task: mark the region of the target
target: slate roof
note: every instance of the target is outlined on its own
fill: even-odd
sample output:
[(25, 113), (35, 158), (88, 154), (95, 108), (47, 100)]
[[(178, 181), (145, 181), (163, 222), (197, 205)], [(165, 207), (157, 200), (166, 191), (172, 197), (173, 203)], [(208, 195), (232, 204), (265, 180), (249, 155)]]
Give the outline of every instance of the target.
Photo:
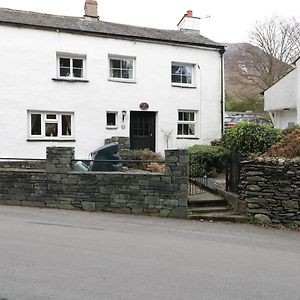
[(90, 20), (83, 17), (76, 17), (62, 16), (47, 14), (25, 11), (15, 10), (4, 8), (0, 8), (0, 25), (2, 24), (36, 28), (48, 30), (59, 30), (65, 32), (72, 32), (74, 33), (101, 36), (115, 37), (129, 39), (147, 40), (149, 41), (169, 43), (189, 45), (200, 46), (224, 50), (224, 46), (206, 38), (198, 33), (194, 33), (189, 31), (171, 30), (167, 30), (135, 26), (106, 22), (98, 20)]

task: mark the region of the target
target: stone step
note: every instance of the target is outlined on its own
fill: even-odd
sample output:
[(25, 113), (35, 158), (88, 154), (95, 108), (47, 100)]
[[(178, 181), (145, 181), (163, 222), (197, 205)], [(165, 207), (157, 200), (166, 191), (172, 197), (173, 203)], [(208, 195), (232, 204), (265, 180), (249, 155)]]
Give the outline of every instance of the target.
[(248, 223), (248, 217), (245, 215), (237, 214), (233, 214), (235, 213), (228, 211), (230, 212), (220, 212), (200, 213), (192, 213), (192, 212), (188, 215), (188, 219), (197, 220), (205, 220), (219, 222), (223, 222), (242, 223)]
[(210, 192), (204, 192), (197, 194), (193, 195), (189, 195), (188, 203), (189, 207), (206, 207), (225, 206), (227, 205), (227, 201), (223, 198)]
[(216, 212), (220, 211), (225, 212), (229, 210), (230, 209), (226, 206), (207, 206), (203, 207), (194, 207), (190, 208), (191, 213), (201, 213), (212, 212)]
[(188, 200), (188, 206), (191, 207), (204, 207), (221, 206), (227, 206), (227, 201), (224, 199), (205, 200), (198, 199), (200, 200)]

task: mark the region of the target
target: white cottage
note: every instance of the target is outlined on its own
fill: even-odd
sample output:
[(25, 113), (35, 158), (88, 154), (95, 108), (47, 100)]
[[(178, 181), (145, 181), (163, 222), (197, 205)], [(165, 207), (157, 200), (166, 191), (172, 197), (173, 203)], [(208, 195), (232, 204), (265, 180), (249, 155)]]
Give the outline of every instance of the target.
[(295, 66), (295, 68), (291, 70), (288, 74), (278, 81), (268, 89), (264, 93), (264, 108), (269, 114), (272, 120), (275, 127), (283, 129), (300, 123), (300, 57), (293, 63)]
[(1, 55), (0, 106), (0, 136), (1, 142), (0, 157), (13, 157), (44, 158), (46, 146), (75, 146), (77, 158), (87, 158), (90, 152), (103, 145), (105, 139), (113, 137), (127, 137), (132, 148), (149, 148), (157, 152), (162, 152), (167, 148), (185, 148), (195, 144), (207, 143), (221, 136), (223, 125), (223, 107), (224, 91), (223, 60), (224, 46), (210, 40), (199, 34), (199, 18), (194, 17), (189, 10), (178, 24), (178, 30), (163, 30), (104, 22), (99, 20), (96, 1), (86, 0), (84, 18), (60, 16), (0, 8), (0, 47)]

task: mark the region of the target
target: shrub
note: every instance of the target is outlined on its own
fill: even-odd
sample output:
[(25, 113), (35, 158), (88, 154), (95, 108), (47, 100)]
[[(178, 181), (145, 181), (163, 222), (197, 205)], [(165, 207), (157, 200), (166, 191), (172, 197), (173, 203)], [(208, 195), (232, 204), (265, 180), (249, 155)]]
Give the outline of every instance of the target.
[[(148, 149), (138, 150), (121, 149), (119, 152), (121, 159), (126, 160), (141, 160), (152, 161), (163, 160), (163, 159), (161, 155), (162, 154), (156, 153)], [(165, 164), (149, 162), (150, 163), (123, 163), (123, 165), (128, 167), (129, 168), (139, 169), (148, 171), (153, 172), (164, 172), (165, 168)]]
[(221, 139), (223, 147), (225, 147), (231, 151), (240, 153), (242, 159), (248, 159), (253, 155), (257, 155), (262, 153), (266, 151), (281, 138), (282, 134), (282, 130), (273, 128), (272, 125), (263, 123), (261, 124), (253, 122), (244, 121), (231, 128), (223, 135)]
[(221, 146), (199, 145), (194, 145), (188, 149), (190, 158), (190, 169), (189, 167), (190, 176), (197, 177), (206, 175), (213, 176), (214, 173), (223, 171), (226, 163), (226, 160), (230, 152), (225, 148)]
[(162, 160), (162, 158), (161, 154), (157, 153), (154, 152), (148, 149), (136, 150), (123, 149), (119, 151), (119, 153), (122, 158), (122, 159), (141, 160)]
[(287, 129), (289, 130), (284, 130), (284, 134), (280, 140), (270, 148), (267, 152), (262, 155), (265, 157), (278, 157), (291, 158), (300, 157), (300, 130), (299, 126), (295, 126), (292, 128)]

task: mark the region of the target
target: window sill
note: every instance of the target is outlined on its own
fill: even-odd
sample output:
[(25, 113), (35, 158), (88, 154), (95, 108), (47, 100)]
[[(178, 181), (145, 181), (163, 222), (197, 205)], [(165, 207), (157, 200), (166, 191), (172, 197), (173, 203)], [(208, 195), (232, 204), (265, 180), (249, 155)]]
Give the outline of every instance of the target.
[(186, 88), (190, 88), (195, 89), (198, 88), (194, 85), (187, 85), (189, 84), (186, 85), (182, 84), (178, 84), (172, 83), (171, 86), (173, 87)]
[(186, 139), (195, 140), (199, 140), (199, 138), (197, 137), (192, 136), (190, 137), (186, 136), (180, 137), (182, 136), (177, 136), (176, 140), (177, 139)]
[(62, 139), (64, 138), (59, 139), (43, 138), (29, 138), (28, 137), (27, 142), (76, 142), (76, 140), (74, 139)]
[(116, 82), (125, 83), (135, 84), (138, 83), (134, 80), (129, 80), (118, 78), (108, 78), (108, 81)]
[(74, 79), (60, 78), (52, 78), (53, 81), (66, 82), (74, 83), (75, 82), (89, 82), (89, 80), (83, 79), (78, 79), (72, 78)]
[(109, 130), (115, 130), (119, 128), (116, 126), (106, 126), (106, 129)]

